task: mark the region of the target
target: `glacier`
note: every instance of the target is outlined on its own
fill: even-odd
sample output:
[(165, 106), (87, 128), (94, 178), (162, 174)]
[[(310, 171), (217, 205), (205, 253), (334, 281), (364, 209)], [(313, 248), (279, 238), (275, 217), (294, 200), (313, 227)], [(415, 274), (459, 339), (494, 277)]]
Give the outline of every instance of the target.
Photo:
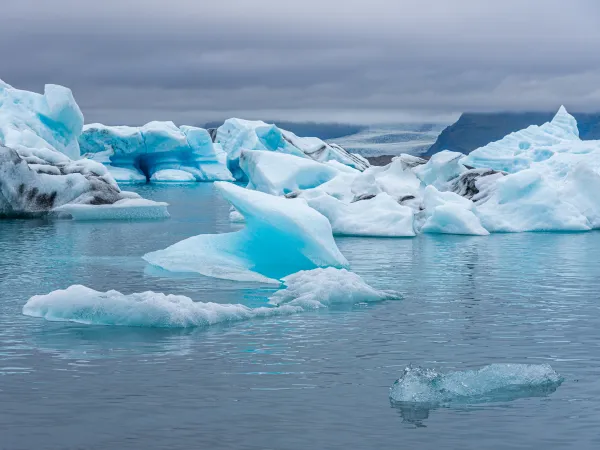
[(197, 273), (208, 276), (239, 281), (254, 281), (268, 283), (279, 283), (279, 278), (303, 270), (330, 266), (340, 268), (348, 268), (348, 262), (340, 252), (333, 238), (331, 227), (327, 219), (309, 206), (301, 199), (287, 199), (243, 188), (231, 183), (216, 182), (215, 186), (223, 197), (245, 218), (246, 227), (239, 232), (211, 235), (200, 235), (183, 240), (165, 249), (146, 254), (143, 258), (150, 264), (172, 272)]
[(496, 232), (564, 231), (586, 231), (600, 227), (600, 199), (589, 189), (600, 184), (600, 141), (583, 141), (579, 139), (576, 120), (562, 106), (551, 122), (513, 133), (501, 140), (476, 150), (466, 156), (459, 152), (441, 151), (428, 160), (405, 154), (395, 157), (388, 166), (341, 170), (339, 163), (310, 161), (292, 150), (287, 155), (270, 152), (239, 150), (239, 168), (248, 180), (247, 188), (289, 198), (300, 198), (328, 219), (335, 235), (387, 237), (410, 237), (423, 233), (457, 234), (482, 236)]
[(218, 324), (261, 318), (284, 316), (338, 305), (352, 305), (367, 302), (374, 302), (398, 299), (399, 295), (392, 291), (378, 291), (367, 284), (357, 275), (344, 269), (329, 268), (299, 272), (283, 279), (284, 287), (271, 296), (267, 306), (251, 308), (241, 304), (223, 304), (207, 302), (195, 302), (188, 297), (180, 295), (169, 295), (150, 291), (125, 295), (115, 290), (100, 292), (81, 285), (74, 285), (64, 290), (57, 290), (45, 295), (37, 295), (30, 298), (21, 310), (24, 315), (54, 321), (67, 321), (85, 324), (139, 327), (174, 328), (205, 327)]
[(454, 402), (461, 403), (474, 403), (494, 401), (503, 401), (532, 396), (538, 396), (555, 391), (565, 380), (547, 364), (536, 365), (524, 364), (491, 364), (480, 369), (445, 373), (440, 373), (435, 370), (418, 367), (408, 367), (390, 389), (390, 399), (394, 402), (435, 405)]
[(211, 136), (206, 129), (189, 126), (178, 127), (172, 122), (153, 121), (141, 127), (117, 126), (108, 126), (101, 124), (86, 124), (78, 141), (84, 157), (103, 163), (119, 183), (176, 182), (216, 181), (233, 181), (232, 176), (226, 165), (226, 155), (221, 146), (213, 144)]
[(133, 219), (138, 218), (168, 218), (167, 204), (142, 199), (137, 193), (122, 191), (103, 165), (92, 161), (79, 159), (78, 137), (83, 127), (83, 116), (70, 90), (61, 86), (47, 85), (43, 95), (16, 89), (0, 80), (0, 217), (24, 217), (51, 214), (75, 218), (70, 208), (76, 208), (81, 211), (85, 210), (89, 219), (96, 212), (100, 214), (97, 218)]
[(361, 171), (369, 167), (368, 160), (358, 155), (352, 154), (335, 144), (329, 144), (317, 138), (311, 137), (298, 137), (292, 132), (281, 129), (274, 125), (259, 121), (253, 121), (234, 118), (226, 120), (215, 132), (215, 142), (221, 145), (227, 156), (227, 164), (232, 173), (237, 180), (246, 179), (244, 171), (240, 168), (240, 157), (243, 150), (260, 150), (269, 151), (292, 155), (302, 158), (309, 158), (318, 162), (335, 161)]

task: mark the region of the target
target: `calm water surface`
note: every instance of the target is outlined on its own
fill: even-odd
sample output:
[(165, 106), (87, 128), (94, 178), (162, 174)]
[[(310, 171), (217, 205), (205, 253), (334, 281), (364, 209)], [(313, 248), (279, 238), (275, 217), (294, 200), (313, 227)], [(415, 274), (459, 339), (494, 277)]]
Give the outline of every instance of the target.
[[(600, 234), (506, 234), (487, 237), (423, 236), (413, 239), (338, 238), (338, 244), (356, 272), (377, 288), (400, 290), (404, 298), (398, 301), (189, 330), (118, 328), (49, 322), (20, 315), (22, 306), (31, 296), (81, 283), (98, 290), (114, 289), (127, 293), (149, 290), (186, 295), (198, 301), (262, 305), (274, 288), (195, 276), (170, 276), (149, 268), (140, 256), (196, 234), (229, 231), (228, 206), (207, 183), (193, 186), (144, 186), (137, 189), (144, 197), (171, 202), (171, 219), (165, 221), (84, 223), (40, 220), (0, 221), (0, 449), (224, 449), (344, 449), (399, 448), (407, 449), (600, 448)], [(549, 363), (566, 381), (551, 395), (495, 403), (415, 410), (393, 407), (388, 400), (388, 389), (409, 363), (448, 371), (475, 368), (495, 362)]]

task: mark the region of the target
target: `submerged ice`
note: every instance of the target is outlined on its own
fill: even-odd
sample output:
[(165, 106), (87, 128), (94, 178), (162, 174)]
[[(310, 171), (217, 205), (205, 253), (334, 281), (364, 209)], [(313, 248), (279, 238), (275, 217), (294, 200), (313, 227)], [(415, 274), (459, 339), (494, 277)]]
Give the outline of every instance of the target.
[(493, 364), (480, 369), (445, 373), (440, 373), (434, 370), (417, 367), (409, 367), (405, 369), (403, 374), (390, 389), (390, 399), (395, 402), (431, 404), (443, 404), (453, 402), (460, 402), (467, 403), (471, 402), (504, 401), (516, 398), (540, 395), (546, 393), (552, 392), (558, 388), (563, 381), (562, 377), (554, 371), (550, 365), (504, 364)]
[(66, 289), (32, 297), (23, 308), (23, 315), (41, 318), (51, 321), (70, 321), (84, 324), (141, 327), (176, 328), (200, 327), (260, 318), (283, 316), (324, 308), (338, 304), (350, 305), (366, 302), (372, 302), (399, 298), (396, 293), (388, 291), (379, 291), (366, 284), (358, 275), (344, 270), (329, 268), (302, 272), (284, 278), (285, 288), (277, 292), (271, 297), (269, 306), (252, 308), (239, 304), (226, 304), (195, 302), (186, 296), (176, 295), (168, 295), (151, 291), (126, 295), (116, 291), (100, 292), (81, 285), (75, 285)]
[(329, 266), (341, 268), (348, 266), (348, 262), (338, 249), (332, 235), (331, 226), (326, 218), (308, 206), (304, 200), (278, 197), (242, 188), (230, 183), (220, 182), (214, 184), (219, 191), (245, 219), (246, 227), (240, 231), (231, 233), (195, 236), (175, 244), (165, 249), (146, 254), (143, 258), (151, 264), (172, 272), (198, 273), (203, 275), (240, 281), (255, 281), (278, 284), (278, 279), (297, 271)]

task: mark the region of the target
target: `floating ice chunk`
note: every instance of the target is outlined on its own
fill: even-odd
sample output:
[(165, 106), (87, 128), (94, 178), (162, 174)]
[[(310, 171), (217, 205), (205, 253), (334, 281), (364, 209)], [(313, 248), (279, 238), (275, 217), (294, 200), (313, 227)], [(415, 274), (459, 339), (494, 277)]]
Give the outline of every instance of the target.
[(494, 142), (473, 151), (461, 160), (462, 164), (478, 168), (486, 168), (513, 173), (529, 168), (531, 164), (549, 159), (558, 151), (569, 150), (581, 143), (576, 120), (567, 112), (565, 108), (561, 107), (552, 121), (539, 126), (533, 125), (527, 128), (508, 135), (499, 141)]
[(99, 292), (81, 285), (74, 285), (65, 290), (58, 290), (45, 295), (34, 296), (23, 306), (23, 315), (41, 318), (51, 321), (70, 321), (84, 324), (168, 328), (204, 327), (221, 323), (227, 323), (257, 318), (293, 314), (304, 310), (299, 307), (292, 306), (251, 308), (238, 304), (224, 304), (195, 302), (185, 296), (156, 293), (151, 291), (126, 295), (117, 291)]
[(167, 218), (170, 216), (167, 210), (168, 204), (161, 202), (157, 202), (140, 198), (126, 198), (107, 205), (73, 204), (69, 204), (58, 207), (52, 211), (58, 214), (70, 216), (72, 219), (80, 221), (101, 220), (142, 220)]
[(455, 179), (468, 169), (460, 162), (464, 155), (461, 153), (445, 150), (432, 156), (426, 164), (414, 167), (413, 171), (420, 180), (426, 185), (432, 185), (439, 189), (444, 189), (450, 181)]
[(325, 307), (335, 304), (352, 304), (397, 299), (401, 297), (397, 292), (376, 290), (364, 282), (362, 278), (356, 274), (345, 269), (337, 269), (331, 268), (302, 271), (282, 278), (286, 288), (276, 292), (270, 299), (270, 303), (274, 305), (285, 305), (315, 308)]
[(368, 196), (348, 204), (315, 188), (302, 194), (310, 206), (321, 213), (330, 221), (334, 234), (339, 235), (389, 237), (412, 237), (416, 235), (413, 226), (414, 213), (411, 208), (401, 205), (393, 198), (384, 192), (373, 196)]
[(400, 298), (398, 294), (392, 291), (378, 291), (369, 286), (357, 275), (342, 269), (327, 268), (302, 272), (286, 277), (283, 281), (287, 287), (271, 297), (270, 306), (253, 308), (238, 304), (226, 304), (195, 302), (185, 296), (156, 293), (151, 291), (126, 295), (117, 291), (99, 292), (81, 285), (75, 285), (63, 290), (54, 291), (46, 295), (38, 295), (30, 298), (23, 308), (23, 315), (42, 318), (51, 321), (68, 321), (86, 324), (143, 327), (179, 328), (192, 327), (203, 327), (221, 323), (227, 323), (260, 318), (282, 316), (304, 312), (327, 307), (336, 304), (354, 304)]
[(432, 186), (428, 186), (425, 190), (423, 199), (424, 213), (426, 219), (421, 229), (423, 233), (455, 234), (472, 235), (488, 235), (489, 233), (481, 224), (480, 220), (472, 211), (474, 205), (471, 201), (452, 192), (441, 192)]
[(394, 384), (390, 390), (390, 400), (397, 402), (435, 404), (442, 404), (452, 402), (472, 402), (503, 401), (515, 398), (533, 396), (553, 392), (563, 382), (563, 378), (559, 375), (547, 364), (537, 365), (515, 364), (492, 364), (481, 369), (443, 374), (430, 369), (408, 367), (400, 378)]
[(339, 251), (332, 236), (331, 226), (326, 218), (310, 207), (301, 199), (286, 199), (242, 188), (230, 183), (216, 182), (215, 186), (246, 220), (246, 228), (238, 232), (215, 235), (199, 235), (177, 243), (166, 249), (146, 254), (143, 258), (149, 263), (173, 272), (195, 272), (208, 276), (243, 281), (253, 281), (278, 283), (277, 279), (301, 270), (331, 266), (341, 268), (348, 266), (348, 262)]
[(528, 169), (498, 179), (494, 192), (484, 201), (478, 202), (475, 208), (475, 213), (479, 217), (484, 228), (491, 232), (557, 231), (583, 231), (591, 229), (591, 225), (585, 216), (571, 203), (561, 200), (558, 189), (553, 184), (548, 182), (542, 173), (533, 169)]
[[(188, 126), (177, 127), (174, 123), (153, 121), (141, 127), (115, 126), (111, 127), (100, 124), (86, 125), (80, 138), (81, 151), (88, 157), (111, 167), (111, 171), (116, 168), (137, 174), (135, 180), (140, 175), (151, 181), (175, 181), (197, 181), (234, 180), (226, 166), (226, 155), (220, 146), (214, 145), (207, 130)], [(126, 176), (124, 181), (130, 181)]]
[(309, 159), (275, 152), (242, 150), (240, 158), (240, 166), (249, 179), (249, 188), (273, 195), (282, 195), (299, 190), (303, 190), (316, 187), (330, 180), (341, 172), (329, 165), (320, 163)]

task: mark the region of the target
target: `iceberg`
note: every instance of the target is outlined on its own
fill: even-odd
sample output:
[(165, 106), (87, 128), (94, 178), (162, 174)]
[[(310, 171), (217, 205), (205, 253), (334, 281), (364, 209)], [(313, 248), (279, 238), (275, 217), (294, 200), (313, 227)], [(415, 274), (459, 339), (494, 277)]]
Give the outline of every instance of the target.
[(463, 403), (472, 403), (510, 400), (523, 397), (537, 396), (553, 392), (561, 385), (564, 379), (547, 364), (538, 365), (516, 364), (493, 364), (477, 370), (460, 371), (444, 374), (431, 369), (407, 367), (403, 374), (390, 389), (390, 399), (395, 402), (436, 405), (454, 402)]
[(475, 213), (480, 219), (483, 226), (490, 232), (560, 231), (586, 231), (593, 228), (584, 214), (573, 204), (561, 199), (560, 191), (557, 184), (549, 180), (539, 171), (532, 168), (503, 177), (497, 181), (494, 192), (486, 199), (478, 203), (475, 208)]
[(100, 124), (86, 124), (79, 139), (81, 151), (86, 157), (105, 164), (119, 183), (162, 182), (189, 182), (223, 180), (232, 182), (233, 178), (226, 166), (226, 154), (219, 145), (213, 144), (211, 136), (206, 129), (188, 126), (177, 127), (173, 122), (161, 122), (155, 121), (140, 127), (118, 126), (107, 126)]
[(221, 323), (227, 323), (263, 317), (292, 314), (302, 311), (299, 307), (288, 306), (279, 308), (266, 307), (252, 308), (239, 304), (226, 304), (195, 302), (186, 296), (157, 293), (151, 291), (126, 295), (117, 291), (99, 292), (81, 285), (75, 285), (63, 290), (58, 290), (45, 295), (34, 296), (23, 306), (23, 315), (54, 321), (68, 321), (85, 324), (142, 327), (173, 328), (204, 327)]
[(474, 206), (473, 202), (450, 191), (442, 192), (438, 191), (434, 186), (430, 185), (425, 188), (423, 199), (425, 221), (420, 230), (424, 233), (451, 234), (476, 235), (488, 235), (489, 233), (482, 225), (479, 219), (472, 211)]
[(585, 142), (580, 140), (577, 123), (574, 117), (569, 114), (563, 106), (559, 110), (552, 121), (539, 126), (533, 125), (523, 130), (509, 134), (502, 139), (475, 150), (461, 160), (462, 164), (478, 168), (484, 168), (513, 173), (530, 168), (532, 164), (548, 160), (557, 152), (578, 153), (577, 147), (587, 147), (591, 141)]
[(248, 188), (274, 195), (284, 195), (295, 191), (308, 189), (316, 187), (332, 179), (341, 172), (330, 165), (324, 164), (308, 159), (281, 153), (253, 150), (242, 150), (240, 157), (240, 167), (250, 180)]
[(83, 125), (83, 117), (68, 88), (52, 85), (46, 86), (44, 95), (18, 90), (0, 81), (0, 217), (35, 216), (48, 213), (71, 217), (71, 208), (88, 211), (88, 215), (98, 212), (101, 216), (114, 205), (120, 218), (157, 218), (168, 217), (167, 204), (142, 199), (137, 193), (121, 191), (114, 179), (102, 164), (87, 160), (72, 160), (71, 157), (79, 157), (79, 148), (77, 138)]
[(203, 275), (240, 281), (253, 281), (278, 284), (280, 278), (298, 271), (330, 266), (340, 268), (348, 267), (348, 262), (338, 249), (333, 238), (331, 227), (327, 219), (309, 206), (301, 199), (286, 199), (243, 188), (230, 183), (218, 182), (214, 185), (219, 191), (245, 219), (247, 227), (237, 232), (213, 235), (200, 235), (184, 240), (165, 249), (146, 254), (144, 258), (148, 263), (172, 272), (198, 273)]
[(239, 304), (225, 304), (196, 302), (185, 296), (151, 292), (135, 293), (127, 295), (116, 291), (100, 292), (81, 285), (74, 285), (64, 290), (57, 290), (45, 295), (37, 295), (30, 298), (24, 306), (22, 311), (24, 315), (54, 321), (67, 321), (85, 324), (140, 327), (174, 328), (205, 327), (213, 325), (254, 319), (289, 315), (328, 307), (337, 304), (356, 304), (366, 302), (373, 302), (399, 298), (398, 294), (392, 291), (378, 291), (368, 285), (357, 275), (342, 269), (327, 268), (303, 272), (284, 278), (285, 288), (272, 296), (268, 306), (252, 308)]
[(301, 196), (310, 206), (328, 218), (331, 224), (334, 234), (339, 235), (383, 237), (414, 237), (415, 233), (413, 225), (414, 217), (413, 211), (410, 207), (399, 204), (397, 200), (385, 193), (380, 193), (363, 199), (359, 199), (351, 203), (346, 203), (318, 190), (311, 190)]
[(285, 288), (278, 291), (270, 298), (269, 303), (278, 306), (286, 305), (291, 306), (300, 306), (304, 308), (319, 308), (326, 307), (336, 304), (354, 304), (399, 299), (400, 295), (394, 291), (385, 291), (377, 290), (365, 283), (363, 279), (356, 274), (345, 269), (337, 269), (329, 267), (297, 272), (282, 279)]
[(368, 161), (359, 155), (350, 154), (342, 148), (334, 144), (328, 144), (317, 138), (301, 138), (292, 133), (261, 121), (252, 121), (233, 118), (227, 120), (216, 130), (215, 142), (221, 145), (227, 156), (227, 164), (234, 177), (239, 180), (245, 179), (244, 172), (240, 167), (240, 158), (242, 150), (259, 150), (277, 152), (292, 155), (303, 158), (309, 158), (319, 162), (336, 161), (361, 171), (369, 167)]
[[(38, 157), (45, 160), (52, 153), (56, 154), (60, 153), (70, 159), (79, 159), (80, 150), (77, 139), (82, 130), (84, 120), (83, 115), (74, 99), (71, 90), (65, 87), (51, 84), (45, 86), (44, 95), (16, 89), (0, 80), (0, 144), (32, 157)], [(54, 159), (60, 159), (60, 155), (55, 155)]]

